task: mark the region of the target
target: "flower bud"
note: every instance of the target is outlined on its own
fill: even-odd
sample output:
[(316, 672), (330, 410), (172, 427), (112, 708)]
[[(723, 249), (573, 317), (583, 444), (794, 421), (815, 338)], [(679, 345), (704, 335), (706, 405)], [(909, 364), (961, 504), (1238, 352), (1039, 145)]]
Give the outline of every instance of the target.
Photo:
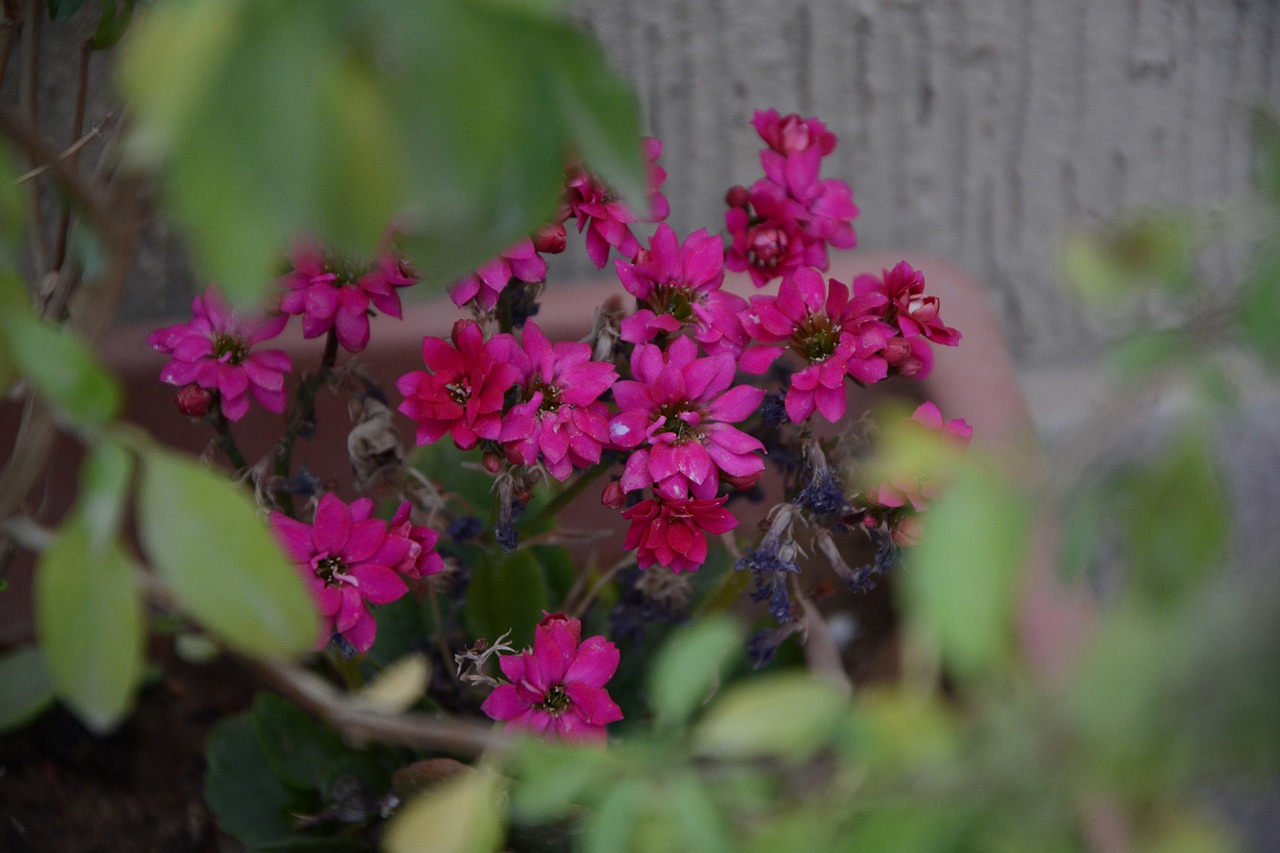
[(483, 466), (486, 471), (491, 474), (498, 474), (502, 467), (502, 459), (497, 453), (489, 452), (484, 454), (482, 461)]
[(601, 504), (612, 509), (618, 509), (622, 507), (626, 500), (626, 496), (618, 480), (614, 480), (605, 486), (601, 496)]
[(539, 252), (545, 254), (560, 254), (566, 249), (566, 229), (562, 223), (554, 223), (541, 229), (533, 238), (535, 249)]
[(179, 411), (185, 415), (196, 418), (205, 416), (209, 410), (213, 395), (212, 391), (192, 383), (180, 388), (175, 395), (175, 402)]
[(911, 355), (911, 345), (905, 338), (896, 336), (888, 340), (882, 352), (883, 356), (890, 366), (897, 367), (901, 366)]
[(764, 471), (758, 471), (752, 474), (738, 476), (722, 473), (722, 479), (734, 488), (738, 490), (745, 491), (751, 489), (758, 482)]
[(725, 200), (728, 206), (734, 208), (744, 208), (748, 205), (749, 197), (748, 189), (741, 185), (735, 185), (728, 190), (725, 197)]

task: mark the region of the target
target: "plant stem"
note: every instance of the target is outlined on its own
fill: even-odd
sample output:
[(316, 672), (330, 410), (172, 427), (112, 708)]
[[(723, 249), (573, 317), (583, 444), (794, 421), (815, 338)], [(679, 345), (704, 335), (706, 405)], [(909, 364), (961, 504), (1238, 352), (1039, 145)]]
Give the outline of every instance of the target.
[[(78, 168), (78, 150), (75, 146), (82, 136), (84, 123), (88, 83), (89, 65), (92, 42), (89, 38), (81, 43), (78, 68), (78, 84), (71, 137), (72, 147), (68, 153), (69, 167), (74, 170)], [(64, 200), (62, 204), (60, 218), (57, 230), (52, 269), (61, 269), (66, 257), (71, 211), (70, 204)]]
[(553, 518), (568, 504), (576, 498), (594, 481), (603, 473), (612, 466), (612, 462), (600, 462), (583, 472), (573, 483), (556, 494), (554, 498), (537, 513), (523, 522), (521, 526), (522, 530), (529, 531), (533, 530), (546, 521)]
[[(338, 343), (335, 329), (330, 329), (327, 336), (319, 370), (314, 376), (303, 376), (298, 385), (295, 399), (287, 420), (286, 429), (277, 452), (275, 470), (278, 477), (287, 478), (292, 474), (291, 456), (296, 439), (303, 430), (315, 422), (315, 405), (317, 392), (330, 378), (337, 357)], [(292, 518), (294, 514), (292, 496), (278, 493), (276, 500), (282, 511)]]
[(208, 420), (216, 434), (219, 447), (227, 457), (238, 473), (247, 467), (244, 457), (230, 429), (229, 423), (220, 406), (220, 401), (215, 401), (216, 408), (211, 411)]

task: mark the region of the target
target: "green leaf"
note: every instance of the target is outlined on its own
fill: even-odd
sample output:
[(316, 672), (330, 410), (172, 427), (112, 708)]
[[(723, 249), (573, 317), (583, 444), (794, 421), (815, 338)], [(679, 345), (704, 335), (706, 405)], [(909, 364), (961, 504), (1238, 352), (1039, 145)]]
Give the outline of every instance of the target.
[(649, 786), (643, 780), (632, 778), (624, 778), (608, 789), (603, 795), (598, 806), (586, 820), (583, 837), (583, 853), (624, 853), (635, 848), (635, 830), (642, 813), (647, 810), (650, 796)]
[(471, 636), (492, 641), (508, 630), (512, 631), (510, 643), (516, 648), (531, 644), (535, 628), (549, 605), (543, 572), (533, 553), (522, 549), (495, 561), (486, 556), (476, 564), (468, 589), (465, 618)]
[(1176, 603), (1197, 592), (1204, 579), (1218, 568), (1225, 553), (1230, 519), (1223, 490), (1213, 462), (1207, 455), (1204, 435), (1190, 429), (1159, 459), (1119, 476), (1115, 488), (1134, 579), (1140, 594), (1148, 601), (1160, 605)]
[(719, 686), (719, 682), (732, 655), (741, 650), (743, 641), (742, 631), (733, 620), (721, 617), (704, 619), (673, 632), (664, 645), (652, 668), (650, 691), (652, 704), (660, 724), (679, 725), (685, 722), (710, 696)]
[(910, 618), (940, 643), (944, 658), (960, 675), (970, 676), (992, 671), (1012, 653), (1015, 644), (1014, 611), (1019, 578), (1027, 554), (1031, 509), (1026, 498), (990, 472), (973, 464), (961, 467), (955, 483), (919, 517), (925, 529), (920, 544), (913, 550), (903, 576)]
[(483, 768), (469, 771), (435, 786), (406, 803), (388, 824), (383, 840), (383, 849), (391, 853), (487, 853), (500, 849), (505, 835), (503, 797), (499, 778), (491, 771)]
[(0, 320), (0, 328), (7, 338), (10, 355), (35, 389), (47, 399), (64, 419), (82, 430), (92, 432), (114, 419), (120, 411), (122, 394), (118, 381), (101, 363), (85, 343), (71, 331), (43, 322), (25, 311), (5, 315)]
[(204, 798), (222, 830), (253, 848), (294, 837), (291, 814), (305, 812), (307, 801), (290, 792), (277, 777), (256, 735), (253, 718), (246, 714), (219, 723), (210, 734), (206, 751), (208, 769), (205, 777)]
[(131, 22), (136, 0), (102, 0), (102, 10), (99, 25), (91, 42), (92, 50), (102, 50), (114, 46), (123, 36)]
[(319, 790), (332, 769), (348, 752), (338, 735), (286, 700), (272, 694), (262, 693), (255, 698), (252, 711), (253, 731), (272, 772), (288, 787), (304, 790)]
[(133, 457), (123, 446), (115, 442), (106, 440), (96, 443), (91, 449), (83, 464), (79, 499), (79, 509), (90, 532), (90, 548), (98, 551), (119, 534), (122, 519), (127, 507), (128, 495), (133, 469)]
[[(1273, 239), (1262, 246), (1244, 282), (1236, 309), (1236, 319), (1245, 342), (1252, 348), (1257, 356), (1273, 370), (1280, 368), (1280, 335), (1275, 335), (1274, 318), (1280, 315), (1280, 241)], [(1278, 185), (1280, 185), (1280, 164), (1278, 166)], [(1280, 200), (1280, 189), (1277, 196)]]
[(55, 688), (38, 646), (23, 646), (15, 649), (0, 656), (0, 732), (20, 727), (33, 719), (55, 699)]
[(692, 774), (680, 774), (668, 780), (662, 791), (664, 811), (679, 832), (683, 848), (701, 853), (726, 853), (733, 849), (725, 816), (704, 783)]
[(732, 759), (771, 756), (784, 761), (802, 761), (829, 740), (848, 708), (848, 700), (830, 685), (805, 674), (790, 672), (761, 677), (735, 685), (712, 706), (694, 730), (695, 750), (701, 755)]
[(43, 656), (60, 698), (96, 733), (110, 730), (128, 714), (143, 667), (144, 618), (141, 596), (134, 582), (138, 569), (115, 541), (94, 550), (90, 530), (82, 515), (73, 515), (42, 555), (36, 572), (34, 597), (37, 633)]
[(553, 820), (567, 814), (574, 804), (579, 804), (592, 795), (617, 772), (618, 764), (606, 751), (580, 748), (526, 738), (517, 742), (511, 761), (518, 783), (512, 789), (512, 812), (525, 820), (536, 822)]
[(50, 18), (55, 21), (65, 19), (71, 17), (82, 7), (84, 0), (48, 0), (48, 7)]
[(257, 514), (250, 496), (220, 475), (187, 458), (151, 447), (145, 451), (138, 507), (140, 535), (151, 562), (182, 608), (226, 644), (245, 653), (271, 658), (290, 658), (312, 648), (320, 630), (314, 605), (301, 577)]

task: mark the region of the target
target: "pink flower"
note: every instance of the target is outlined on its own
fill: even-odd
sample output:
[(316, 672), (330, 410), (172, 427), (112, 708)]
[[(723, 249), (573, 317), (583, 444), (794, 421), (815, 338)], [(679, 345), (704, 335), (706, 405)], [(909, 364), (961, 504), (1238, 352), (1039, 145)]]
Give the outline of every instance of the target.
[(523, 731), (542, 737), (554, 736), (564, 741), (602, 744), (607, 740), (605, 725), (622, 719), (622, 712), (603, 687), (616, 672), (620, 657), (617, 647), (601, 635), (580, 640), (582, 627), (579, 620), (557, 613), (546, 616), (535, 629), (533, 648), (500, 658), (500, 668), (510, 683), (498, 686), (480, 707), (492, 719), (505, 722), (508, 730)]
[(706, 533), (722, 534), (738, 526), (738, 520), (723, 507), (728, 496), (708, 499), (668, 500), (659, 496), (641, 502), (635, 506), (623, 511), (622, 515), (631, 522), (625, 537), (624, 549), (637, 551), (637, 564), (642, 570), (656, 563), (676, 572), (695, 571), (705, 562), (708, 551)]
[(502, 358), (505, 347), (484, 341), (479, 325), (469, 320), (457, 320), (452, 331), (453, 346), (440, 338), (424, 337), (422, 351), (428, 371), (412, 371), (397, 380), (397, 388), (406, 397), (397, 410), (418, 422), (416, 441), (418, 445), (434, 443), (448, 432), (460, 449), (470, 449), (481, 439), (499, 440), (504, 393), (520, 379), (519, 367)]
[(366, 347), (369, 337), (368, 313), (370, 304), (384, 313), (397, 318), (401, 318), (401, 304), (395, 289), (413, 284), (418, 280), (404, 261), (387, 254), (371, 265), (355, 264), (336, 256), (326, 255), (320, 247), (311, 243), (299, 243), (289, 257), (295, 269), (280, 281), (287, 291), (280, 300), (281, 310), (290, 315), (301, 314), (304, 337), (313, 338), (335, 330), (339, 343), (351, 353), (360, 352)]
[(753, 339), (769, 345), (745, 350), (741, 362), (744, 371), (762, 374), (789, 346), (807, 365), (793, 375), (784, 401), (788, 417), (797, 424), (811, 416), (815, 409), (833, 424), (845, 415), (846, 404), (845, 376), (864, 386), (882, 380), (888, 375), (888, 364), (882, 353), (893, 329), (879, 319), (877, 309), (888, 299), (881, 293), (868, 293), (850, 299), (849, 288), (834, 278), (825, 285), (820, 272), (806, 266), (785, 277), (776, 296), (752, 295), (750, 308), (743, 314), (743, 325)]
[(170, 355), (171, 359), (161, 372), (161, 381), (182, 387), (192, 384), (218, 393), (222, 412), (229, 420), (238, 421), (248, 412), (250, 395), (271, 412), (283, 412), (286, 398), (284, 376), (292, 367), (286, 352), (276, 349), (253, 352), (253, 346), (277, 336), (288, 320), (284, 314), (253, 318), (236, 315), (223, 301), (214, 286), (210, 285), (202, 296), (196, 296), (192, 301), (193, 320), (159, 329), (147, 336), (147, 343), (158, 352)]
[(545, 280), (547, 268), (546, 262), (537, 251), (532, 239), (526, 238), (500, 254), (497, 258), (481, 266), (450, 289), (450, 296), (456, 306), (460, 307), (472, 301), (488, 312), (493, 310), (501, 293), (513, 279), (524, 282), (535, 283)]
[(333, 635), (339, 635), (360, 652), (366, 652), (374, 643), (376, 623), (366, 604), (384, 604), (399, 599), (408, 589), (396, 569), (405, 560), (409, 539), (400, 531), (389, 534), (386, 522), (370, 518), (373, 502), (367, 498), (357, 500), (349, 506), (330, 492), (321, 498), (311, 526), (276, 512), (271, 513), (270, 522), (286, 551), (296, 562), (325, 621), (324, 631), (316, 647), (321, 649)]
[(582, 169), (575, 170), (568, 179), (566, 190), (566, 200), (571, 216), (576, 218), (579, 232), (587, 230), (586, 247), (589, 256), (598, 268), (604, 267), (611, 246), (627, 258), (634, 258), (642, 247), (630, 228), (630, 224), (638, 220), (663, 221), (669, 213), (669, 203), (659, 190), (666, 177), (666, 171), (656, 163), (662, 149), (662, 141), (648, 137), (643, 140), (645, 157), (649, 161), (648, 182), (650, 209), (647, 216), (637, 215), (615, 198), (611, 190), (597, 178)]
[[(899, 508), (909, 503), (916, 512), (925, 510), (927, 500), (935, 495), (939, 486), (936, 475), (929, 471), (918, 470), (905, 472), (893, 481), (868, 490), (867, 497), (869, 502), (887, 508)], [(909, 427), (942, 433), (941, 438), (956, 451), (964, 450), (972, 439), (972, 427), (962, 419), (951, 419), (944, 422), (937, 406), (931, 402), (925, 402), (916, 409), (908, 423)]]
[(781, 118), (775, 109), (756, 110), (751, 121), (761, 137), (773, 150), (785, 154), (805, 151), (816, 146), (821, 156), (829, 155), (836, 147), (837, 137), (827, 129), (825, 124), (816, 118), (803, 119), (795, 112)]
[(890, 270), (884, 270), (881, 279), (869, 274), (858, 275), (853, 282), (854, 294), (883, 293), (887, 300), (882, 307), (882, 318), (888, 323), (896, 326), (901, 336), (908, 339), (922, 337), (940, 345), (956, 346), (962, 337), (958, 331), (945, 325), (940, 318), (940, 301), (937, 297), (925, 295), (925, 276), (905, 261), (901, 261)]
[(696, 338), (710, 354), (723, 350), (737, 354), (748, 341), (737, 315), (747, 304), (742, 298), (721, 290), (724, 276), (724, 250), (722, 237), (708, 235), (704, 228), (692, 233), (681, 246), (675, 231), (665, 223), (660, 223), (647, 248), (641, 250), (632, 262), (617, 260), (615, 265), (619, 278), (628, 292), (635, 296), (641, 308), (621, 323), (622, 339), (632, 343), (648, 343), (660, 334), (677, 332), (686, 326), (693, 327)]
[(603, 446), (609, 443), (608, 408), (598, 398), (614, 384), (618, 374), (612, 364), (591, 360), (592, 345), (581, 342), (550, 342), (533, 321), (526, 321), (522, 346), (510, 335), (496, 336), (495, 347), (506, 346), (501, 359), (518, 367), (525, 401), (515, 405), (503, 419), (499, 440), (503, 443), (509, 460), (517, 464), (532, 465), (541, 457), (549, 473), (562, 482), (575, 467), (586, 468), (599, 462)]
[(610, 421), (610, 435), (616, 448), (633, 451), (626, 463), (621, 484), (626, 493), (652, 484), (658, 493), (670, 499), (713, 498), (718, 491), (720, 475), (749, 477), (763, 471), (762, 442), (730, 425), (748, 417), (760, 407), (765, 390), (747, 385), (731, 387), (737, 367), (734, 356), (725, 353), (698, 359), (696, 344), (687, 337), (677, 338), (665, 352), (653, 344), (641, 344), (632, 351), (631, 366), (635, 380), (622, 380), (613, 385), (614, 397), (621, 411)]
[(787, 196), (782, 188), (770, 181), (759, 181), (748, 193), (746, 205), (730, 208), (724, 217), (731, 242), (726, 252), (725, 266), (730, 270), (749, 273), (756, 287), (762, 287), (777, 276), (784, 276), (803, 266), (812, 266), (825, 270), (829, 263), (825, 246), (803, 224), (806, 213), (802, 205)]
[(388, 526), (388, 546), (398, 550), (403, 542), (403, 554), (390, 567), (395, 571), (406, 578), (419, 579), (444, 571), (443, 558), (434, 550), (440, 536), (439, 532), (429, 527), (414, 525), (411, 520), (411, 503), (403, 500)]

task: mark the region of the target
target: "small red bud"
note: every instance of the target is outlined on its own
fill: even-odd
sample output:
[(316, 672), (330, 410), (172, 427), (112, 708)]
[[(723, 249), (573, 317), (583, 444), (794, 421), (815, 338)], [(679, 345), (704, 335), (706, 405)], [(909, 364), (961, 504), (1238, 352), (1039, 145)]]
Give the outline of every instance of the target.
[(738, 490), (745, 491), (751, 489), (759, 480), (763, 474), (763, 471), (759, 471), (752, 474), (739, 476), (735, 476), (722, 473), (722, 479), (734, 488)]
[(863, 526), (869, 529), (873, 529), (879, 526), (881, 521), (879, 517), (868, 512), (862, 519)]
[(175, 402), (179, 411), (185, 415), (196, 418), (204, 416), (208, 413), (213, 396), (212, 391), (192, 383), (182, 387), (175, 393)]
[(748, 205), (749, 197), (748, 189), (741, 185), (735, 185), (728, 190), (724, 199), (730, 208), (744, 208)]
[(532, 499), (533, 495), (531, 490), (525, 486), (517, 486), (513, 492), (513, 497), (521, 503), (524, 504), (528, 504)]
[(492, 474), (496, 474), (502, 469), (502, 459), (497, 453), (490, 452), (484, 454), (482, 461), (483, 466), (488, 473)]
[(624, 505), (626, 498), (625, 494), (619, 482), (615, 480), (606, 485), (602, 493), (601, 502), (603, 505), (612, 509), (619, 509)]
[(883, 351), (883, 355), (888, 364), (895, 367), (903, 364), (911, 354), (911, 345), (905, 338), (899, 337), (893, 337), (888, 340)]
[(566, 249), (566, 229), (562, 223), (555, 223), (542, 228), (533, 238), (534, 244), (537, 251), (544, 254), (560, 254)]

